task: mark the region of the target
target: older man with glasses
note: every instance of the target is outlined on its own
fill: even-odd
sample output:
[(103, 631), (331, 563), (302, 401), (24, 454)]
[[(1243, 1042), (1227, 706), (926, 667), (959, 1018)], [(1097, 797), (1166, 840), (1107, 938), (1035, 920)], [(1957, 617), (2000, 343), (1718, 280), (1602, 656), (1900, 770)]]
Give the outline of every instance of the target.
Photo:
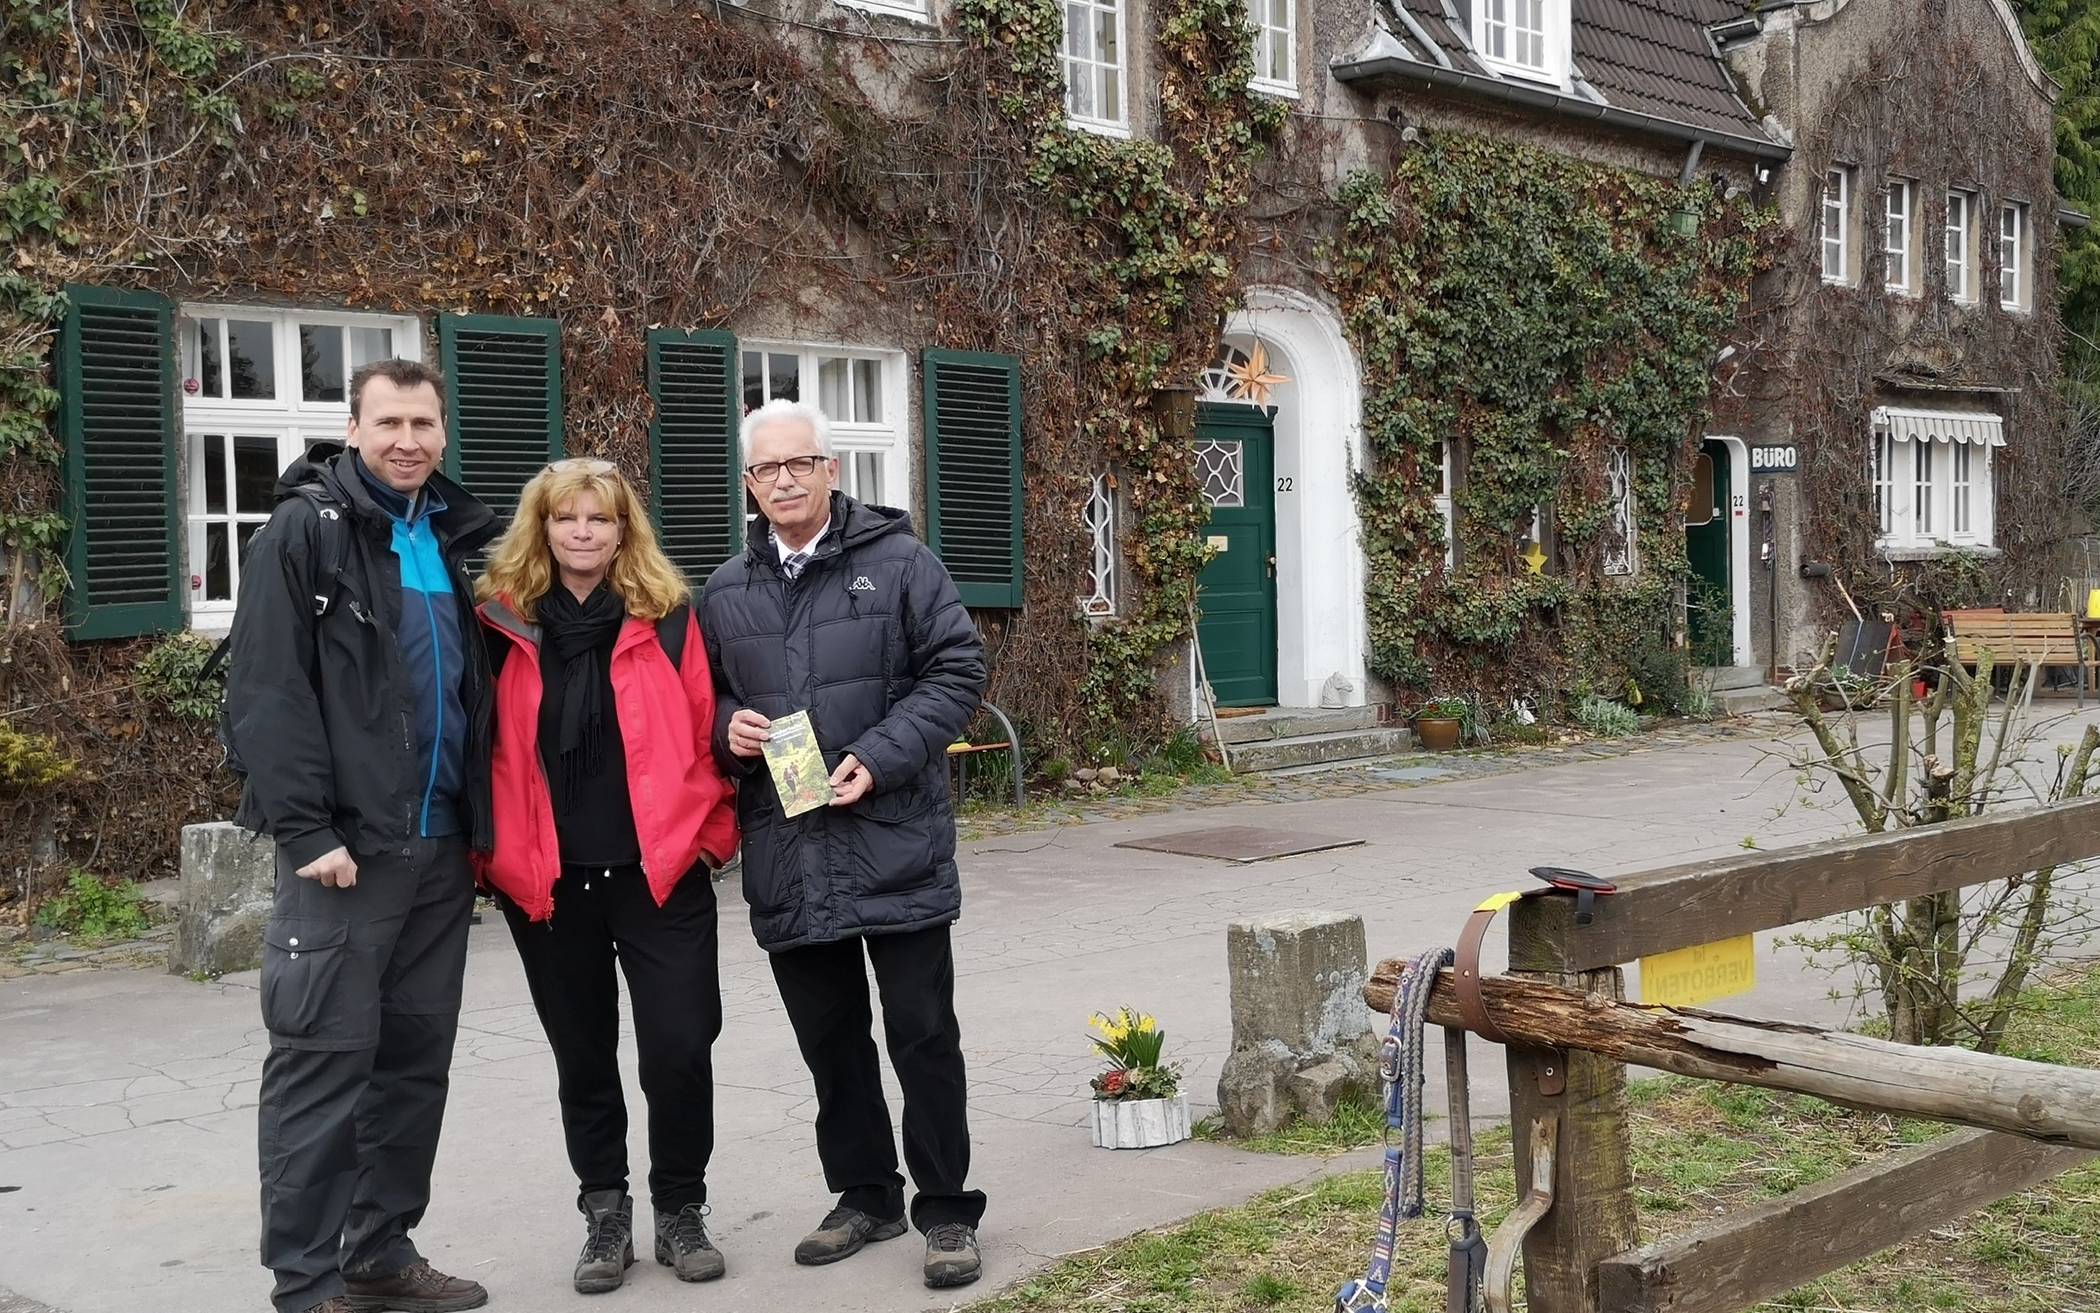
[[(702, 602), (702, 629), (716, 684), (715, 752), (739, 783), (738, 812), (744, 838), (743, 887), (756, 937), (769, 959), (817, 1093), (817, 1151), (837, 1203), (794, 1252), (804, 1266), (833, 1263), (906, 1230), (904, 1187), (874, 1044), (866, 964), (872, 962), (880, 990), (886, 1043), (901, 1086), (904, 1158), (917, 1190), (908, 1218), (926, 1237), (923, 1279), (933, 1288), (966, 1285), (981, 1274), (977, 1236), (986, 1197), (965, 1187), (970, 1148), (949, 926), (960, 914), (960, 890), (944, 753), (978, 708), (986, 679), (983, 644), (944, 565), (913, 534), (905, 512), (869, 506), (837, 491), (826, 417), (811, 405), (777, 399), (746, 416), (742, 431), (746, 484), (769, 527), (711, 577)], [(830, 806), (787, 818), (764, 760), (772, 720), (807, 710), (830, 775)]]

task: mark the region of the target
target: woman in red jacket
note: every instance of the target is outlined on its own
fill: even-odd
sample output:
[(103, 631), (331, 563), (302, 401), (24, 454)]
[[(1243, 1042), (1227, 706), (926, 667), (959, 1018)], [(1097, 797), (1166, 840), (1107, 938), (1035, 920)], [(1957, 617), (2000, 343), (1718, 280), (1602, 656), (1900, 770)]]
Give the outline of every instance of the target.
[(618, 1064), (617, 962), (626, 977), (648, 1118), (655, 1257), (689, 1282), (721, 1277), (725, 1263), (705, 1232), (706, 1171), (713, 1144), (711, 1047), (721, 1027), (716, 900), (708, 867), (726, 864), (738, 845), (732, 794), (711, 753), (715, 698), (686, 580), (660, 550), (632, 487), (609, 461), (578, 458), (552, 463), (524, 487), (516, 516), (476, 587), (497, 670), (492, 764), (494, 848), (478, 865), (506, 913), (557, 1066), (562, 1122), (588, 1233), (573, 1279), (582, 1294), (615, 1290), (634, 1261), (627, 1156), (627, 1113)]

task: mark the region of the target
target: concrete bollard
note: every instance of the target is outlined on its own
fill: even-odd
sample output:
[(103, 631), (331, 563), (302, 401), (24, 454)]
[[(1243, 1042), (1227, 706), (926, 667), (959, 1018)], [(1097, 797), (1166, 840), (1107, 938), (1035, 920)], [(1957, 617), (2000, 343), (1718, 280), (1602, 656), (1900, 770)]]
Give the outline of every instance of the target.
[(1365, 929), (1361, 917), (1320, 911), (1294, 911), (1229, 926), (1227, 936), (1233, 1043), (1219, 1082), (1219, 1104), (1228, 1129), (1236, 1135), (1267, 1134), (1301, 1117), (1316, 1124), (1331, 1120), (1339, 1104), (1352, 1099), (1375, 1101), (1379, 1093), (1378, 1042), (1361, 995), (1368, 971)]
[(275, 884), (274, 845), (268, 838), (253, 836), (230, 821), (185, 825), (181, 838), (180, 893), (168, 970), (174, 974), (206, 973), (216, 975), (251, 969), (260, 965), (263, 929), (271, 908)]

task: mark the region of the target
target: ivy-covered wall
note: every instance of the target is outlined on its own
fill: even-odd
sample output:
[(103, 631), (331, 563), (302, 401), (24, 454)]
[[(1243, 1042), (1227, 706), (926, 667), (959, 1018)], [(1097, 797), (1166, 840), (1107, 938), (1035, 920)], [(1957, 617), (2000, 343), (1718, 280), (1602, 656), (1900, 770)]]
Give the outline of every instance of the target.
[[(1404, 154), (1390, 173), (1356, 175), (1340, 191), (1345, 230), (1332, 251), (1332, 279), (1367, 373), (1366, 434), (1373, 459), (1358, 485), (1368, 564), (1372, 670), (1401, 689), (1507, 697), (1591, 687), (1616, 694), (1644, 650), (1673, 643), (1685, 568), (1681, 481), (1707, 416), (1712, 361), (1757, 272), (1771, 215), (1701, 179), (1691, 186), (1505, 141), (1441, 134)], [(1623, 447), (1633, 467), (1635, 574), (1607, 576), (1608, 454)], [(1445, 527), (1434, 499), (1446, 439), (1453, 441), (1455, 564), (1445, 565)], [(1519, 556), (1539, 506), (1548, 507), (1547, 560)]]

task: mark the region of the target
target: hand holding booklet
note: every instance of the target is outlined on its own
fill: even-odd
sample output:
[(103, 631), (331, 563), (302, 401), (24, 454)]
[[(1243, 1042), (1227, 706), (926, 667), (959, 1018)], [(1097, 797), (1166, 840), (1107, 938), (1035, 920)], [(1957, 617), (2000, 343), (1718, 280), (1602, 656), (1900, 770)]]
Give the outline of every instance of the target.
[(791, 818), (829, 805), (833, 796), (830, 777), (807, 710), (772, 719), (769, 729), (770, 737), (764, 746), (764, 753), (785, 817)]

